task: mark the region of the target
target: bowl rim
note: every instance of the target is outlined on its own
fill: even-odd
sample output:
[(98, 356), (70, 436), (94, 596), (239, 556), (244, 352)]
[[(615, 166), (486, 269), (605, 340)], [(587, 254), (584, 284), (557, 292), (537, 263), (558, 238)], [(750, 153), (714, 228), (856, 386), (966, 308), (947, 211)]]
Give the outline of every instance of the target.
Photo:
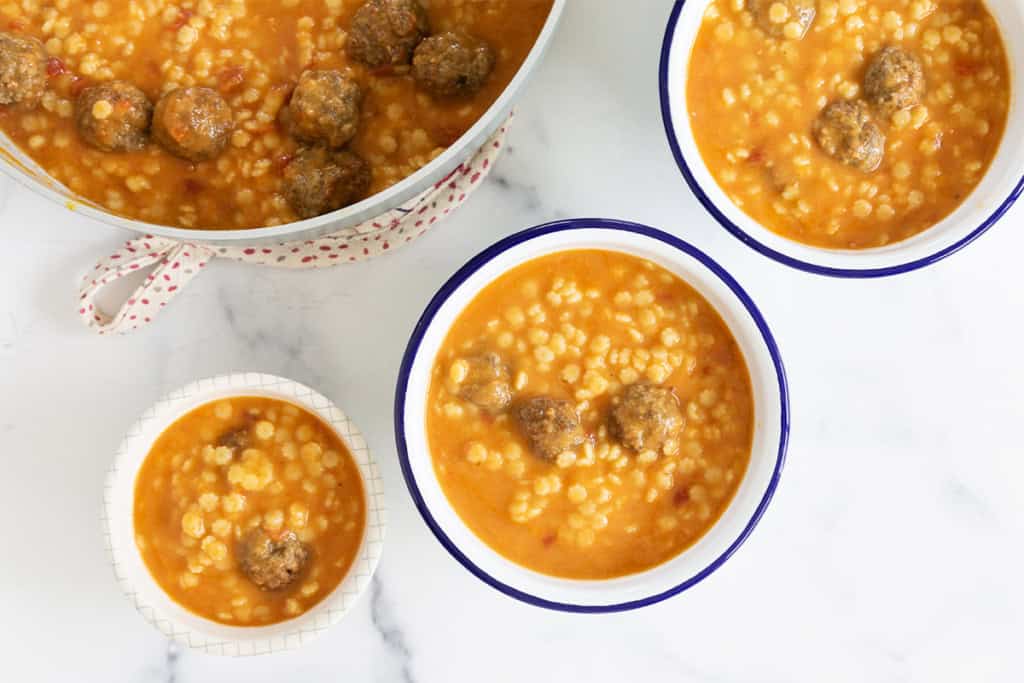
[[(345, 618), (371, 584), (382, 555), (388, 521), (382, 478), (376, 461), (359, 428), (332, 400), (305, 384), (272, 374), (255, 372), (229, 372), (194, 380), (165, 393), (133, 421), (119, 444), (105, 476), (102, 497), (102, 532), (109, 562), (121, 591), (140, 615), (167, 638), (207, 654), (237, 657), (270, 654), (297, 649)], [(364, 489), (365, 520), (362, 537), (348, 571), (328, 594), (300, 615), (268, 625), (239, 626), (220, 623), (192, 611), (175, 600), (152, 575), (134, 541), (134, 519), (125, 520), (120, 499), (127, 495), (128, 504), (134, 507), (136, 478), (156, 439), (177, 420), (200, 407), (230, 397), (242, 396), (270, 397), (293, 404), (317, 417), (347, 446)], [(123, 525), (129, 524), (132, 535), (125, 539)], [(161, 595), (162, 603), (147, 598), (148, 594)], [(159, 429), (151, 434), (154, 421)], [(141, 565), (141, 579), (135, 564)], [(134, 456), (142, 452), (136, 464)], [(144, 583), (146, 594), (139, 589)]]
[[(396, 387), (394, 411), (395, 438), (401, 471), (411, 497), (423, 520), (444, 549), (474, 576), (505, 595), (533, 606), (569, 613), (604, 613), (628, 611), (655, 604), (680, 593), (699, 583), (726, 562), (745, 541), (762, 517), (778, 486), (787, 451), (791, 420), (787, 377), (778, 346), (768, 325), (757, 306), (735, 279), (711, 257), (685, 241), (658, 229), (638, 223), (607, 218), (574, 218), (541, 224), (506, 237), (488, 247), (472, 258), (444, 283), (428, 304), (413, 330), (401, 363)], [(752, 515), (737, 537), (708, 565), (682, 582), (670, 588), (645, 597), (622, 602), (600, 605), (575, 604), (542, 598), (500, 581), (483, 570), (459, 549), (434, 518), (421, 493), (412, 470), (406, 437), (405, 416), (406, 395), (412, 369), (423, 339), (440, 308), (467, 279), (500, 254), (533, 239), (554, 233), (575, 231), (581, 229), (598, 229), (633, 233), (656, 240), (696, 260), (722, 282), (739, 301), (743, 309), (752, 319), (768, 351), (778, 384), (780, 407), (780, 435), (776, 458), (767, 487)]]
[[(981, 224), (953, 243), (925, 256), (894, 265), (879, 267), (851, 268), (825, 266), (790, 256), (768, 246), (759, 241), (727, 217), (708, 196), (696, 179), (682, 151), (678, 138), (669, 95), (669, 62), (675, 42), (676, 28), (685, 5), (696, 0), (674, 0), (662, 43), (658, 78), (661, 115), (671, 151), (676, 163), (688, 186), (704, 209), (724, 228), (747, 246), (775, 261), (792, 268), (815, 274), (840, 278), (863, 279), (884, 277), (906, 273), (934, 264), (966, 247), (999, 221), (1024, 191), (1024, 172), (1009, 194)], [(803, 245), (813, 249), (822, 249), (811, 245)], [(1000, 144), (1006, 143), (1005, 138)]]
[(351, 228), (402, 206), (444, 178), (474, 154), (505, 121), (525, 86), (542, 62), (553, 40), (569, 0), (552, 0), (552, 6), (533, 44), (512, 78), (498, 96), (465, 133), (436, 158), (394, 184), (351, 205), (313, 218), (297, 220), (279, 225), (248, 228), (181, 228), (124, 217), (73, 193), (65, 195), (55, 188), (64, 187), (45, 171), (41, 177), (24, 169), (24, 164), (0, 152), (0, 173), (48, 200), (101, 223), (139, 233), (194, 243), (209, 243), (223, 246), (256, 243), (270, 243), (327, 234)]

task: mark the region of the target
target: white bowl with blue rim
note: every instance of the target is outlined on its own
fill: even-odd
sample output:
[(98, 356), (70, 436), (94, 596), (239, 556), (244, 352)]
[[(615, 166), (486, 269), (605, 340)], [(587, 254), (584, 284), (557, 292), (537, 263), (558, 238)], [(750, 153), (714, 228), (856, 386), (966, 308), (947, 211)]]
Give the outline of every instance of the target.
[[(396, 441), (404, 479), (422, 518), (445, 549), (472, 574), (497, 590), (531, 605), (572, 612), (607, 612), (639, 608), (676, 595), (707, 577), (733, 554), (753, 530), (774, 494), (784, 461), (789, 431), (789, 410), (787, 386), (781, 356), (767, 324), (748, 294), (724, 269), (699, 250), (677, 238), (648, 226), (604, 219), (573, 219), (534, 227), (504, 239), (474, 257), (444, 284), (429, 304), (413, 332), (401, 366), (396, 393), (395, 414)], [(480, 540), (460, 518), (445, 495), (434, 470), (426, 432), (426, 406), (432, 367), (441, 345), (455, 320), (480, 291), (506, 272), (526, 262), (552, 253), (580, 249), (598, 249), (622, 252), (648, 259), (678, 276), (695, 288), (720, 314), (737, 341), (750, 371), (755, 407), (755, 425), (750, 464), (733, 500), (715, 525), (697, 543), (674, 558), (648, 571), (609, 580), (577, 580), (554, 577), (533, 571), (506, 559)]]
[(1018, 86), (1024, 69), (1024, 43), (1011, 38), (1024, 34), (1024, 5), (1018, 0), (985, 0), (1001, 30), (1010, 68), (1011, 96), (1007, 125), (1002, 143), (982, 181), (959, 207), (936, 225), (908, 239), (883, 247), (860, 250), (843, 250), (810, 246), (785, 238), (757, 223), (731, 201), (713, 178), (697, 148), (687, 113), (687, 85), (690, 56), (708, 0), (676, 0), (671, 12), (663, 43), (659, 79), (663, 120), (672, 152), (683, 176), (700, 203), (721, 225), (751, 248), (783, 264), (806, 271), (832, 276), (856, 278), (880, 277), (907, 272), (935, 263), (965, 247), (985, 232), (1001, 218), (1024, 190), (1024, 146), (1018, 143), (1024, 138), (1024, 90)]

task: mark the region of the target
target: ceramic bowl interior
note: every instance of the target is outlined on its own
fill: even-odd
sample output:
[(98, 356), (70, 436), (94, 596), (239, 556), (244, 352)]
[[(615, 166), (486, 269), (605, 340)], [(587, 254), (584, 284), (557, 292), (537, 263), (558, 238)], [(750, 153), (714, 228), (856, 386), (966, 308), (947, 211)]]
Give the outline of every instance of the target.
[(324, 215), (279, 226), (248, 229), (214, 230), (194, 230), (154, 224), (122, 217), (79, 197), (50, 176), (0, 132), (0, 170), (23, 185), (52, 201), (97, 220), (133, 231), (178, 239), (214, 243), (250, 244), (270, 243), (284, 239), (312, 238), (357, 225), (401, 206), (443, 178), (474, 154), (508, 117), (519, 94), (540, 63), (550, 44), (568, 0), (554, 0), (550, 14), (533, 47), (513, 79), (494, 103), (462, 137), (436, 158), (415, 173), (396, 184), (356, 204)]
[[(712, 572), (736, 550), (761, 516), (776, 486), (784, 457), (788, 431), (788, 398), (782, 362), (768, 327), (751, 300), (727, 273), (701, 252), (678, 239), (644, 226), (600, 219), (581, 219), (540, 226), (503, 240), (470, 261), (434, 297), (415, 330), (402, 364), (396, 396), (396, 438), (406, 483), (423, 518), (445, 548), (478, 578), (511, 596), (539, 606), (570, 611), (591, 612), (629, 609), (649, 604), (684, 590)], [(700, 541), (677, 557), (649, 571), (617, 579), (601, 581), (568, 580), (540, 574), (509, 561), (481, 541), (458, 516), (441, 489), (428, 451), (425, 424), (425, 407), (433, 361), (453, 321), (480, 290), (513, 267), (543, 255), (571, 249), (607, 249), (644, 257), (676, 274), (693, 286), (717, 309), (733, 333), (747, 361), (753, 386), (756, 425), (750, 466), (737, 493), (724, 515)]]
[(704, 206), (719, 223), (752, 248), (786, 265), (821, 274), (849, 277), (877, 277), (909, 271), (938, 261), (970, 243), (998, 220), (1020, 194), (1024, 185), (1024, 146), (1017, 143), (1024, 138), (1024, 89), (1019, 86), (1024, 67), (1024, 43), (1012, 37), (1024, 34), (1024, 5), (1018, 0), (985, 0), (1001, 28), (1011, 72), (1011, 104), (1002, 144), (982, 181), (962, 205), (935, 226), (906, 240), (883, 247), (863, 250), (839, 250), (807, 246), (780, 236), (760, 225), (732, 203), (711, 175), (697, 148), (687, 114), (686, 97), (690, 55), (708, 0), (677, 0), (670, 16), (662, 52), (660, 79), (663, 118), (672, 152), (688, 184)]
[[(359, 430), (324, 396), (290, 380), (262, 374), (248, 373), (215, 377), (195, 382), (168, 395), (143, 415), (129, 431), (121, 445), (108, 476), (104, 493), (105, 529), (116, 576), (122, 588), (144, 618), (169, 637), (183, 644), (209, 653), (235, 656), (271, 653), (296, 648), (312, 639), (343, 617), (370, 582), (382, 550), (385, 520), (382, 480)], [(346, 444), (358, 466), (366, 498), (366, 526), (361, 544), (349, 573), (333, 591), (309, 611), (293, 619), (267, 626), (255, 627), (231, 627), (202, 618), (173, 601), (159, 586), (148, 571), (134, 541), (133, 506), (136, 475), (154, 442), (164, 430), (180, 417), (201, 405), (229, 396), (267, 396), (297, 404), (320, 417)]]

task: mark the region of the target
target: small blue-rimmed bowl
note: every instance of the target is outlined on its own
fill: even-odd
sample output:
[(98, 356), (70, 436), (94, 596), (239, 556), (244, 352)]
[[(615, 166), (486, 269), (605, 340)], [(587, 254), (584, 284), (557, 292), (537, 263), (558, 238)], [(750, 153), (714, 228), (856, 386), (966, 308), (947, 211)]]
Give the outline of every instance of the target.
[[(789, 406), (784, 368), (773, 336), (753, 301), (725, 270), (698, 249), (661, 231), (637, 224), (603, 219), (575, 219), (538, 226), (504, 239), (470, 260), (435, 295), (416, 326), (402, 362), (396, 391), (395, 432), (401, 467), (410, 493), (426, 524), (448, 552), (475, 576), (503, 593), (533, 605), (572, 612), (606, 612), (638, 608), (663, 600), (696, 584), (724, 563), (751, 533), (775, 491), (784, 460), (789, 430)], [(748, 363), (755, 402), (755, 429), (751, 462), (733, 501), (720, 519), (698, 543), (675, 558), (648, 571), (617, 579), (601, 581), (568, 580), (540, 574), (509, 561), (481, 541), (458, 516), (439, 486), (428, 447), (425, 412), (431, 371), (437, 352), (455, 319), (481, 290), (509, 270), (525, 262), (555, 252), (579, 249), (604, 249), (632, 254), (652, 261), (683, 278), (712, 304), (732, 331)]]
[(1024, 33), (1024, 7), (1019, 0), (986, 0), (986, 4), (1001, 28), (1010, 66), (1011, 99), (1008, 123), (999, 151), (981, 182), (961, 206), (935, 226), (906, 240), (879, 248), (860, 250), (827, 249), (805, 245), (780, 236), (757, 223), (734, 204), (721, 189), (710, 173), (697, 148), (689, 121), (686, 97), (690, 55), (708, 0), (676, 0), (669, 19), (663, 43), (659, 75), (662, 115), (671, 150), (686, 181), (702, 205), (721, 225), (751, 248), (783, 264), (806, 271), (831, 276), (857, 278), (881, 277), (911, 271), (934, 263), (965, 247), (999, 220), (1024, 190), (1024, 147), (1018, 143), (1024, 138), (1024, 90), (1019, 85), (1024, 68), (1024, 42), (1011, 39)]

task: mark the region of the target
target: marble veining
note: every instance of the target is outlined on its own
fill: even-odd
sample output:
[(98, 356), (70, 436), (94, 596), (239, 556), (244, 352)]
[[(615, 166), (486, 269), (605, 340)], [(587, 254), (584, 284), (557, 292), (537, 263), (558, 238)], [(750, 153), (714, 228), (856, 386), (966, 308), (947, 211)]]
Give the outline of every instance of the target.
[(389, 601), (384, 591), (383, 583), (379, 576), (375, 576), (371, 584), (370, 604), (371, 616), (371, 623), (378, 633), (390, 657), (393, 668), (397, 669), (397, 675), (380, 679), (383, 680), (396, 680), (405, 683), (414, 683), (415, 680), (412, 673), (412, 654), (406, 642), (405, 636), (399, 625), (395, 608)]
[[(198, 682), (243, 680), (249, 683), (326, 680), (433, 683), (555, 681), (674, 683), (924, 683), (1024, 681), (1019, 639), (1024, 625), (1024, 461), (1019, 432), (1024, 420), (1024, 291), (1019, 282), (1024, 239), (1024, 208), (1018, 205), (982, 239), (939, 265), (901, 278), (863, 282), (831, 280), (784, 269), (747, 249), (708, 218), (683, 183), (666, 146), (658, 106), (656, 69), (669, 0), (571, 2), (548, 58), (524, 93), (510, 135), (510, 148), (486, 183), (456, 214), (414, 244), (370, 263), (304, 273), (214, 261), (153, 324), (128, 338), (101, 338), (85, 330), (74, 313), (76, 284), (96, 258), (130, 236), (56, 206), (0, 177), (0, 515), (0, 648), (4, 681)], [(625, 218), (664, 228), (706, 251), (734, 274), (763, 310), (782, 348), (792, 389), (793, 429), (787, 465), (776, 497), (748, 542), (714, 576), (672, 600), (635, 613), (588, 617), (541, 611), (506, 598), (472, 577), (437, 544), (408, 499), (395, 455), (391, 410), (398, 365), (410, 332), (432, 293), (473, 254), (514, 231), (554, 218), (585, 215)], [(122, 598), (103, 551), (99, 517), (103, 475), (126, 427), (163, 394), (194, 379), (235, 370), (269, 371), (311, 385), (335, 401), (360, 427), (381, 466), (389, 511), (389, 531), (378, 578), (347, 619), (295, 653), (237, 660), (211, 657), (169, 644)]]
[(166, 671), (165, 683), (177, 683), (178, 679), (177, 670), (177, 666), (181, 650), (181, 646), (172, 641), (168, 641), (167, 646), (167, 650), (165, 659)]

